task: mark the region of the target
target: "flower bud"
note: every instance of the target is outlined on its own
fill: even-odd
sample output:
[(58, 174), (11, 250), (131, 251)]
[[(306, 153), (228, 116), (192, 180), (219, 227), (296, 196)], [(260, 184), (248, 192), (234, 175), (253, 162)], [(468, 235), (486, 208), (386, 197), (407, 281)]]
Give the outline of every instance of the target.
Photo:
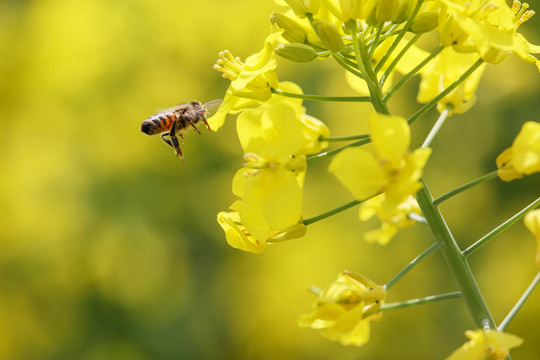
[(375, 10), (375, 18), (377, 23), (381, 23), (392, 20), (396, 15), (399, 8), (399, 4), (398, 0), (378, 0)]
[(289, 17), (281, 13), (273, 12), (270, 17), (271, 24), (276, 24), (279, 28), (284, 30), (282, 34), (283, 38), (292, 43), (304, 43), (307, 37), (306, 31), (295, 21)]
[(393, 23), (400, 24), (408, 20), (408, 19), (411, 15), (413, 10), (416, 3), (414, 0), (401, 0), (398, 9), (397, 13), (393, 19)]
[(320, 0), (284, 0), (292, 9), (296, 15), (300, 18), (305, 18), (306, 13), (316, 14), (318, 12), (320, 5)]
[(345, 46), (342, 36), (339, 32), (337, 27), (331, 23), (324, 20), (318, 19), (313, 22), (314, 29), (321, 40), (328, 50), (335, 52), (342, 50)]
[(410, 27), (410, 31), (417, 34), (425, 33), (434, 30), (438, 26), (439, 16), (439, 10), (428, 11), (417, 15)]
[(291, 44), (278, 44), (275, 48), (276, 54), (286, 59), (296, 62), (310, 62), (317, 58), (317, 54), (315, 50), (311, 47), (307, 45), (300, 43), (293, 43)]

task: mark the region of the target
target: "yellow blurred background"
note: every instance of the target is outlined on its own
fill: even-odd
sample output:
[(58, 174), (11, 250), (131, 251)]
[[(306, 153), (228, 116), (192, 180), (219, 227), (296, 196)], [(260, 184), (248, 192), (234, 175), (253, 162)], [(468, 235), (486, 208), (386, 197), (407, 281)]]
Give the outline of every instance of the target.
[[(428, 228), (419, 226), (403, 231), (385, 248), (362, 241), (362, 231), (378, 226), (377, 221), (359, 224), (356, 208), (309, 227), (307, 237), (269, 247), (259, 256), (229, 248), (214, 216), (232, 203), (231, 178), (243, 160), (232, 117), (218, 133), (185, 136), (185, 166), (159, 138), (140, 133), (141, 121), (162, 109), (193, 99), (205, 101), (223, 97), (228, 84), (212, 67), (219, 51), (226, 49), (243, 58), (259, 50), (269, 30), (269, 14), (278, 7), (271, 1), (115, 1), (5, 0), (0, 3), (0, 162), (0, 360), (9, 359), (362, 359), (442, 359), (466, 340), (462, 333), (473, 325), (464, 305), (458, 300), (385, 313), (382, 321), (373, 325), (371, 340), (364, 348), (345, 348), (295, 324), (300, 313), (309, 312), (316, 297), (308, 292), (309, 285), (323, 286), (345, 269), (362, 273), (383, 284), (433, 242)], [(467, 114), (450, 118), (436, 141), (425, 176), (435, 197), (494, 169), (494, 158), (510, 144), (524, 121), (540, 119), (540, 78), (534, 66), (509, 58), (498, 66), (489, 66), (479, 90), (477, 105)], [(521, 221), (471, 257), (471, 264), (497, 323), (501, 321), (536, 273), (534, 240)], [(443, 203), (442, 209), (457, 240), (464, 248), (539, 196), (539, 175), (510, 183), (492, 181)], [(279, 58), (279, 79), (298, 82), (307, 93), (351, 95), (341, 70), (329, 61), (301, 66)], [(393, 302), (457, 289), (439, 254), (434, 254), (392, 289), (388, 300)], [(310, 217), (351, 200), (346, 191), (326, 172), (327, 159), (310, 166), (305, 186), (304, 216)], [(309, 113), (326, 122), (335, 136), (365, 132), (367, 105), (305, 103)], [(527, 340), (513, 352), (513, 359), (533, 359), (540, 355), (540, 291), (536, 291), (507, 330)], [(390, 104), (394, 113), (409, 117), (419, 106), (414, 102), (417, 80)], [(414, 148), (420, 144), (437, 115), (433, 111), (414, 125)], [(522, 27), (531, 42), (540, 44), (540, 19), (532, 19)]]

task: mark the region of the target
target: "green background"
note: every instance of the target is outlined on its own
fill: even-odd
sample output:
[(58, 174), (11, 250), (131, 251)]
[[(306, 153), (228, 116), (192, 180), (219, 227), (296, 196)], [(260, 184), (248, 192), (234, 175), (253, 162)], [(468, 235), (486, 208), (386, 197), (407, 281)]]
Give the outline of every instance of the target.
[[(172, 105), (194, 99), (205, 101), (223, 97), (229, 83), (211, 68), (224, 48), (243, 58), (259, 51), (269, 30), (268, 16), (278, 7), (270, 1), (87, 1), (77, 0), (5, 1), (0, 2), (0, 165), (0, 359), (393, 359), (441, 359), (464, 342), (463, 332), (474, 325), (460, 299), (385, 313), (381, 322), (373, 324), (370, 343), (361, 348), (345, 348), (295, 324), (300, 313), (309, 312), (316, 297), (307, 291), (312, 284), (322, 287), (345, 269), (365, 274), (382, 285), (433, 241), (428, 228), (421, 225), (402, 231), (385, 247), (363, 241), (362, 231), (379, 226), (377, 221), (359, 223), (356, 208), (309, 227), (306, 237), (270, 247), (258, 256), (229, 248), (215, 217), (235, 200), (231, 192), (232, 177), (243, 162), (232, 116), (218, 133), (185, 134), (185, 166), (159, 138), (140, 133), (140, 123), (147, 117)], [(434, 152), (424, 173), (434, 197), (495, 169), (495, 157), (510, 145), (524, 121), (540, 119), (540, 80), (536, 67), (510, 57), (498, 66), (489, 65), (480, 87), (476, 106), (468, 114), (451, 117), (433, 144)], [(496, 321), (500, 322), (536, 274), (534, 238), (520, 221), (471, 257), (471, 265)], [(493, 180), (445, 202), (441, 208), (459, 244), (464, 248), (539, 196), (539, 174), (510, 183)], [(278, 78), (298, 82), (308, 94), (355, 95), (347, 86), (341, 69), (329, 60), (301, 66), (279, 58)], [(391, 302), (457, 290), (440, 254), (435, 253), (393, 288), (387, 300)], [(304, 216), (310, 217), (352, 200), (349, 195), (326, 171), (328, 159), (309, 166), (305, 187)], [(366, 132), (367, 104), (305, 103), (309, 113), (326, 122), (335, 136)], [(507, 330), (525, 339), (525, 343), (513, 352), (513, 359), (531, 359), (540, 354), (540, 293), (536, 291)], [(389, 104), (393, 113), (408, 117), (420, 106), (415, 101), (418, 79)], [(438, 115), (433, 111), (413, 125), (413, 149), (420, 144)], [(535, 17), (521, 28), (531, 42), (539, 43), (540, 20)]]

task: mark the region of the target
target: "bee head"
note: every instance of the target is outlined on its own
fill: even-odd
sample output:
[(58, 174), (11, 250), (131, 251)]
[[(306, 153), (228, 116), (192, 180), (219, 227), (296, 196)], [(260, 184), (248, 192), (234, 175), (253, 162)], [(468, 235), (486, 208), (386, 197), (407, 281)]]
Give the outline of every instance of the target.
[(202, 105), (202, 103), (196, 100), (192, 101), (191, 101), (190, 105), (191, 104), (193, 107), (197, 109), (201, 107)]

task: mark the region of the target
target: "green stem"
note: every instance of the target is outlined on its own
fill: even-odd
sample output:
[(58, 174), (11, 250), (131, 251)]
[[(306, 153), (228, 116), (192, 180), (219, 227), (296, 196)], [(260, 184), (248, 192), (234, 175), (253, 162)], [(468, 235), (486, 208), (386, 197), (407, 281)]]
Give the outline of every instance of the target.
[(334, 155), (340, 152), (344, 149), (350, 147), (360, 146), (368, 143), (372, 140), (368, 137), (363, 139), (362, 139), (343, 146), (328, 151), (313, 155), (310, 155), (306, 157), (307, 163), (310, 164), (316, 161), (321, 160)]
[(271, 93), (278, 95), (291, 98), (296, 98), (306, 100), (316, 101), (339, 102), (370, 102), (370, 96), (329, 96), (317, 95), (301, 94), (288, 92), (273, 88), (271, 88)]
[(326, 136), (328, 137), (321, 136), (318, 141), (343, 141), (358, 140), (365, 139), (369, 138), (369, 134), (357, 134), (359, 135), (341, 136)]
[(383, 57), (379, 62), (375, 68), (375, 73), (378, 73), (384, 65), (395, 49), (399, 43), (408, 31), (417, 14), (422, 6), (423, 0), (419, 0), (414, 9), (411, 15), (392, 44)]
[[(371, 61), (373, 57), (373, 54), (376, 48), (379, 44), (380, 39), (382, 32), (384, 23), (381, 23), (377, 28), (375, 39), (371, 42), (368, 54), (368, 59)], [(367, 42), (367, 37), (366, 40)]]
[(401, 78), (389, 91), (383, 98), (383, 102), (386, 102), (406, 83), (421, 69), (442, 51), (445, 47), (440, 46), (434, 50), (420, 63), (412, 70)]
[(494, 171), (459, 187), (441, 196), (433, 201), (433, 205), (438, 205), (444, 201), (476, 185), (487, 181), (496, 178), (498, 173), (498, 169)]
[(448, 117), (448, 116), (450, 112), (450, 108), (448, 107), (444, 109), (444, 110), (440, 115), (435, 124), (426, 138), (426, 139), (422, 145), (421, 148), (429, 147), (431, 143)]
[(491, 240), (493, 238), (512, 225), (523, 217), (531, 210), (539, 206), (540, 204), (540, 198), (538, 198), (519, 212), (497, 227), (463, 251), (463, 255), (467, 257)]
[(347, 71), (362, 79), (364, 78), (364, 74), (360, 71), (357, 69), (356, 64), (345, 57), (341, 54), (339, 53), (331, 52), (333, 57), (339, 65), (340, 65)]
[(390, 112), (386, 104), (382, 102), (382, 92), (372, 67), (371, 62), (368, 58), (367, 50), (364, 44), (359, 41), (357, 31), (357, 25), (355, 20), (352, 20), (346, 23), (350, 31), (352, 38), (357, 64), (363, 68), (359, 70), (365, 73), (365, 80), (370, 94), (373, 106), (378, 113), (389, 114)]
[(414, 299), (402, 302), (383, 304), (381, 307), (381, 311), (397, 309), (413, 306), (421, 305), (434, 302), (452, 299), (459, 298), (461, 297), (461, 292), (457, 291), (459, 292), (454, 292), (443, 294), (429, 296), (422, 298)]
[(441, 250), (451, 272), (462, 294), (463, 298), (476, 325), (481, 328), (489, 327), (495, 329), (496, 325), (488, 309), (468, 264), (445, 221), (438, 207), (433, 205), (433, 199), (425, 183), (424, 185), (417, 193), (417, 201), (436, 239), (444, 244)]
[(533, 291), (540, 282), (540, 271), (535, 277), (529, 286), (515, 305), (499, 326), (497, 330), (501, 332), (505, 330), (509, 324), (513, 319), (524, 304)]
[[(393, 24), (385, 26), (384, 26), (382, 30), (382, 34), (380, 36), (378, 42), (380, 43), (389, 37), (398, 35), (399, 34), (401, 30), (396, 30), (399, 25), (397, 24)], [(373, 39), (378, 35), (376, 34), (371, 34), (367, 36), (366, 35), (365, 40), (371, 43), (373, 43)], [(351, 40), (350, 36), (348, 39)]]
[(432, 245), (427, 249), (414, 259), (389, 281), (383, 286), (387, 291), (391, 287), (407, 274), (410, 271), (420, 263), (428, 256), (435, 251), (441, 248), (443, 244), (439, 241), (438, 241)]
[(479, 59), (464, 73), (450, 85), (434, 98), (417, 111), (414, 115), (409, 118), (408, 123), (411, 124), (416, 120), (423, 115), (439, 102), (442, 99), (453, 90), (462, 83), (479, 67), (485, 62), (481, 59)]
[(331, 216), (341, 212), (355, 206), (366, 200), (355, 200), (340, 206), (336, 208), (324, 213), (304, 220), (303, 223), (306, 227), (307, 226), (318, 221), (325, 219)]
[(409, 49), (421, 36), (420, 34), (416, 34), (400, 52), (385, 71), (379, 82), (381, 88), (382, 88), (388, 77), (393, 70), (397, 64)]

